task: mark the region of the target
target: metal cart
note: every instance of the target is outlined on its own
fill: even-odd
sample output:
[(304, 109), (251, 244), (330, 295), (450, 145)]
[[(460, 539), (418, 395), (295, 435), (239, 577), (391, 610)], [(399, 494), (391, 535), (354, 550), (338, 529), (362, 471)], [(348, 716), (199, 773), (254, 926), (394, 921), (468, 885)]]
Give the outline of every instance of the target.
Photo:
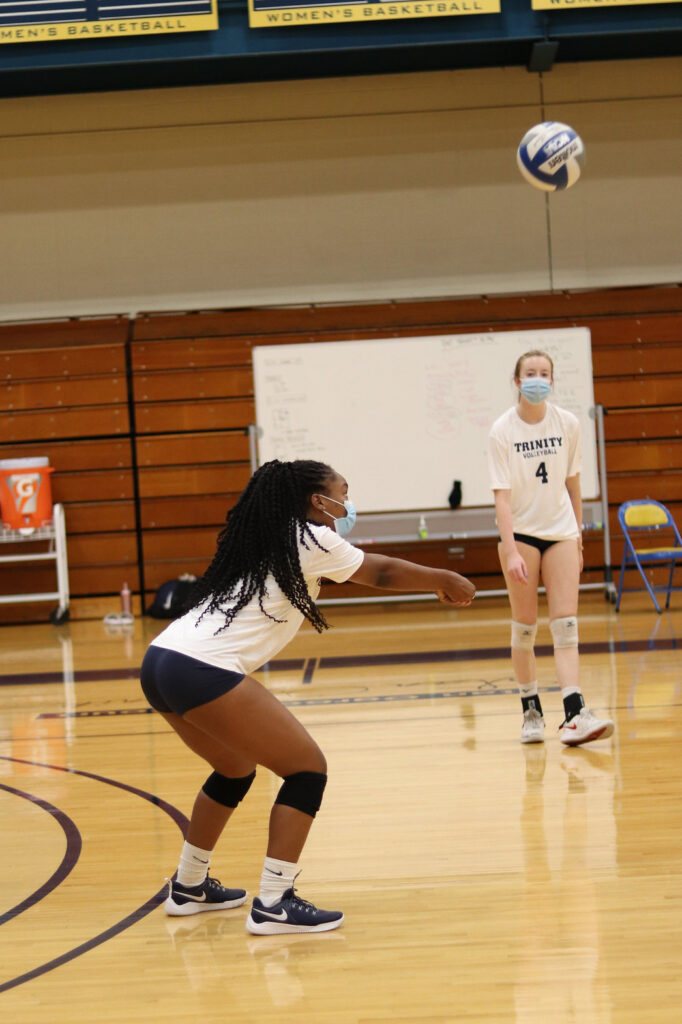
[[(0, 604), (25, 603), (58, 600), (58, 606), (50, 613), (50, 621), (56, 625), (66, 622), (69, 617), (69, 589), (66, 536), (64, 510), (62, 504), (53, 504), (53, 519), (29, 533), (19, 529), (8, 529), (0, 527), (0, 563), (21, 563), (53, 560), (56, 565), (57, 591), (29, 593), (0, 594)], [(49, 542), (46, 549), (23, 554), (3, 554), (1, 545), (34, 544), (40, 542)]]

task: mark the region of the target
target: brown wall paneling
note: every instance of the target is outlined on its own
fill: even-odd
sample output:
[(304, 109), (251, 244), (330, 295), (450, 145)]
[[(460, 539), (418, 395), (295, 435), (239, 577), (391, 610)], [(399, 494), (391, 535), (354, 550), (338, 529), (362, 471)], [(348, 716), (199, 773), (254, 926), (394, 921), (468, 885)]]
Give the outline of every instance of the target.
[(69, 319), (36, 321), (24, 323), (13, 322), (0, 324), (0, 352), (4, 351), (55, 348), (87, 347), (93, 345), (124, 345), (128, 336), (129, 320), (127, 316), (116, 315), (105, 317), (86, 317)]
[(608, 467), (608, 445), (610, 441), (627, 440), (632, 439), (673, 438), (682, 436), (682, 405), (657, 407), (650, 409), (634, 409), (608, 410), (604, 420), (605, 436), (607, 444), (607, 469)]
[(188, 395), (184, 401), (149, 403), (138, 403), (135, 411), (137, 435), (166, 432), (245, 429), (250, 423), (255, 422), (255, 404), (253, 399), (228, 399), (204, 401), (198, 401), (192, 396)]
[(116, 405), (74, 408), (51, 409), (40, 412), (33, 411), (6, 413), (2, 415), (3, 436), (6, 442), (34, 441), (38, 438), (51, 439), (117, 435), (125, 435), (129, 433), (129, 418), (127, 404)]
[(51, 408), (121, 404), (127, 401), (126, 378), (122, 375), (101, 377), (84, 377), (27, 381), (22, 381), (7, 384), (0, 393), (0, 410), (35, 410)]
[(54, 473), (51, 478), (53, 498), (67, 506), (66, 513), (68, 517), (68, 505), (72, 502), (92, 502), (133, 499), (134, 493), (134, 483), (132, 469), (124, 470), (94, 470), (70, 473)]
[(665, 346), (655, 345), (644, 347), (619, 346), (608, 349), (593, 348), (593, 372), (595, 379), (603, 377), (624, 375), (682, 373), (682, 341)]
[[(388, 303), (365, 305), (145, 315), (133, 323), (131, 353), (135, 375), (137, 445), (148, 590), (184, 571), (201, 572), (214, 549), (215, 535), (249, 476), (247, 425), (255, 419), (250, 351), (254, 345), (341, 340), (353, 338), (587, 325), (592, 333), (596, 397), (609, 411), (605, 421), (614, 564), (619, 562), (622, 544), (616, 520), (619, 501), (649, 495), (682, 510), (682, 469), (678, 439), (682, 436), (680, 355), (682, 291), (676, 287), (616, 289), (602, 292)], [(106, 374), (122, 376), (120, 357), (128, 329), (125, 318), (109, 318), (95, 337), (97, 321), (28, 326), (21, 339), (13, 325), (0, 326), (0, 359), (13, 380), (39, 377), (36, 400), (83, 400), (85, 380), (106, 379), (87, 406), (61, 406), (10, 413), (2, 421), (14, 441), (30, 441), (34, 454), (46, 439), (126, 433), (129, 429), (125, 399), (106, 405), (113, 393)], [(122, 479), (115, 449), (100, 449), (97, 465), (87, 463), (97, 452), (93, 446), (61, 469), (63, 493), (70, 498), (73, 537), (89, 535), (93, 545), (75, 546), (77, 557), (101, 557), (97, 536), (118, 534), (123, 546), (107, 545), (123, 559), (131, 554), (133, 501)], [(72, 589), (93, 586), (86, 594), (119, 590), (120, 566), (72, 565)], [(501, 585), (493, 538), (476, 551), (466, 548), (466, 559), (486, 587)], [(602, 563), (601, 533), (586, 539), (589, 566)], [(411, 557), (430, 559), (434, 541), (416, 545)], [(39, 360), (36, 348), (63, 349)], [(98, 482), (106, 489), (91, 500), (92, 486)], [(99, 529), (95, 529), (98, 505), (102, 508)], [(109, 372), (97, 362), (100, 358), (110, 362)], [(357, 597), (361, 588), (343, 585)], [(464, 563), (449, 556), (453, 569)], [(647, 437), (647, 445), (627, 444)], [(177, 551), (184, 538), (188, 550)]]
[(595, 400), (607, 409), (618, 408), (647, 407), (679, 404), (682, 398), (682, 374), (671, 374), (667, 376), (641, 376), (635, 379), (630, 377), (604, 378), (595, 381)]
[(640, 473), (633, 473), (629, 472), (612, 474), (608, 480), (608, 488), (609, 504), (619, 505), (623, 502), (643, 498), (653, 498), (667, 505), (671, 502), (682, 501), (682, 469), (662, 473), (658, 472)]
[[(54, 471), (51, 478), (53, 500), (65, 505), (70, 589), (73, 597), (119, 590), (125, 574), (134, 588), (137, 580), (137, 550), (133, 501), (134, 487), (128, 417), (125, 346), (128, 330), (127, 317), (0, 326), (0, 370), (7, 380), (0, 402), (9, 412), (3, 415), (3, 457), (47, 455)], [(11, 581), (0, 575), (2, 591), (22, 593), (56, 589), (55, 566), (40, 563), (13, 566)], [(43, 604), (16, 606), (9, 619), (46, 618), (52, 608)]]
[(207, 560), (199, 558), (187, 558), (177, 557), (173, 559), (158, 561), (145, 561), (146, 604), (149, 602), (154, 592), (164, 583), (186, 573), (190, 573), (197, 576), (201, 575), (206, 570)]
[(597, 350), (607, 347), (629, 346), (634, 348), (652, 345), (666, 345), (679, 343), (682, 338), (682, 324), (679, 311), (669, 314), (652, 314), (640, 317), (622, 315), (615, 317), (595, 317), (588, 319), (591, 332), (592, 347)]
[(251, 396), (253, 392), (253, 370), (249, 367), (219, 368), (183, 372), (182, 370), (164, 371), (134, 375), (134, 393), (136, 402), (145, 402), (181, 400), (191, 396), (195, 399)]
[(77, 443), (56, 441), (51, 439), (34, 444), (23, 444), (17, 451), (17, 457), (48, 456), (50, 465), (57, 473), (64, 472), (86, 471), (92, 469), (114, 469), (131, 468), (131, 451), (129, 438), (109, 440), (91, 440), (79, 439)]
[(569, 326), (576, 317), (615, 317), (640, 318), (643, 314), (672, 312), (678, 314), (682, 306), (682, 296), (679, 286), (631, 287), (589, 292), (560, 292), (548, 294), (473, 297), (469, 299), (401, 301), (353, 306), (343, 304), (308, 307), (262, 308), (180, 314), (157, 313), (141, 314), (132, 326), (135, 341), (154, 339), (203, 337), (219, 335), (264, 335), (280, 333), (362, 329), (372, 327), (391, 330), (395, 327), (427, 324), (433, 327), (461, 326), (464, 332), (472, 324), (506, 325), (511, 329), (518, 329), (519, 322), (534, 320), (558, 320)]
[(145, 530), (144, 546), (146, 562), (160, 561), (171, 561), (179, 556), (183, 559), (200, 559), (205, 566), (212, 560), (216, 547), (216, 540), (220, 527), (175, 528), (164, 530)]
[(135, 512), (134, 501), (132, 499), (118, 501), (70, 502), (65, 511), (67, 535), (67, 544), (69, 535), (103, 532), (124, 531), (135, 531)]
[(134, 533), (129, 532), (115, 532), (111, 533), (87, 533), (76, 535), (72, 534), (67, 540), (70, 566), (74, 568), (124, 564), (128, 566), (135, 566), (137, 562), (137, 553)]
[(223, 525), (228, 511), (233, 507), (239, 497), (238, 492), (224, 494), (172, 496), (141, 500), (141, 517), (143, 530), (202, 525), (210, 525), (218, 527)]
[[(114, 598), (112, 610), (121, 610), (116, 596), (120, 591), (123, 582), (127, 581), (132, 589), (136, 574), (135, 564), (117, 564), (69, 565), (69, 580), (72, 598), (81, 595), (112, 595)], [(14, 585), (20, 582), (12, 578), (12, 586), (2, 584), (3, 593), (27, 593), (50, 592), (56, 590), (55, 573), (48, 568), (39, 568), (35, 566), (22, 570), (20, 585)], [(54, 606), (47, 602), (40, 602), (31, 606), (31, 620), (47, 620), (50, 612), (57, 603), (55, 599)], [(7, 567), (0, 565), (0, 581), (3, 576), (2, 570), (6, 571)]]
[(140, 467), (191, 464), (210, 462), (217, 463), (222, 462), (249, 461), (249, 441), (245, 431), (237, 432), (204, 433), (190, 432), (183, 434), (143, 437), (137, 439), (137, 460)]
[(682, 439), (673, 441), (663, 441), (646, 443), (642, 441), (613, 443), (609, 445), (607, 451), (608, 468), (611, 473), (622, 472), (631, 473), (639, 471), (668, 470), (682, 469)]
[(149, 498), (166, 496), (219, 494), (234, 491), (241, 491), (249, 481), (250, 467), (246, 464), (219, 464), (204, 466), (178, 466), (149, 468), (141, 467), (139, 471), (140, 498)]
[(112, 345), (82, 346), (63, 349), (59, 348), (1, 351), (2, 343), (0, 338), (0, 375), (10, 380), (31, 380), (49, 377), (62, 378), (67, 377), (96, 376), (105, 373), (125, 374), (126, 370), (125, 349), (123, 344)]
[(251, 363), (252, 339), (226, 336), (217, 336), (209, 338), (194, 338), (168, 339), (133, 344), (131, 354), (133, 370), (136, 374), (147, 371), (242, 365)]

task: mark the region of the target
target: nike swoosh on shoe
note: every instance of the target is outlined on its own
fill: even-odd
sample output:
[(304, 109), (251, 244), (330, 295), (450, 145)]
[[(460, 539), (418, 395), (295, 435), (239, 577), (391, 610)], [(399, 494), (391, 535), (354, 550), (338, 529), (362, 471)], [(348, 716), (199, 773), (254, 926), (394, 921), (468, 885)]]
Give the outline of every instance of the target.
[(174, 894), (181, 897), (187, 899), (197, 902), (205, 902), (207, 897), (205, 890), (201, 895), (202, 896), (197, 896), (186, 893), (180, 893)]
[(256, 913), (274, 920), (285, 921), (289, 918), (286, 910), (282, 910), (276, 913), (267, 911), (266, 910), (256, 909)]

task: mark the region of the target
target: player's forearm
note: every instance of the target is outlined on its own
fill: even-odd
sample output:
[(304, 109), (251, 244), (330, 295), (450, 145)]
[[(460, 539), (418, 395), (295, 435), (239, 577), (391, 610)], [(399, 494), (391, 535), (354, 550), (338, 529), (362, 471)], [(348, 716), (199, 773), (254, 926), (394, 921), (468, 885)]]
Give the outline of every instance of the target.
[(566, 485), (569, 493), (569, 497), (573, 508), (579, 533), (580, 545), (582, 548), (582, 499), (580, 486), (579, 482), (576, 483), (573, 479), (569, 478)]
[(453, 574), (447, 570), (418, 565), (408, 561), (388, 556), (381, 556), (375, 555), (364, 582), (369, 585), (381, 589), (397, 591), (435, 591), (446, 587), (452, 578)]
[(508, 496), (503, 495), (498, 492), (495, 497), (496, 519), (501, 541), (503, 554), (508, 555), (517, 550), (513, 534), (514, 533), (510, 502)]

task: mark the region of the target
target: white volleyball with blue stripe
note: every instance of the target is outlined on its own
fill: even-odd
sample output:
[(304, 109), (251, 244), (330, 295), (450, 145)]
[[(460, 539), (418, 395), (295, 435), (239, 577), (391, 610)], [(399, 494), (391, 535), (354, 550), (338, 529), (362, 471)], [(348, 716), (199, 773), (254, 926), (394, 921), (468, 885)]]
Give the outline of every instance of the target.
[(585, 162), (585, 149), (581, 137), (569, 126), (559, 122), (550, 121), (537, 124), (525, 134), (517, 150), (517, 163), (524, 179), (536, 188), (548, 192), (564, 190), (575, 184), (578, 180)]

